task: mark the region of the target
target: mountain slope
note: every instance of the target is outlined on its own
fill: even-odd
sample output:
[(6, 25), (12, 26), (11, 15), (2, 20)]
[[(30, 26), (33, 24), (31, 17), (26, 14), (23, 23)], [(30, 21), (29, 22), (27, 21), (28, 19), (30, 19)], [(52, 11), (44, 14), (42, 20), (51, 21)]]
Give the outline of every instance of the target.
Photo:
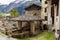
[(24, 1), (21, 1), (17, 0), (11, 3), (7, 6), (2, 8), (0, 8), (0, 12), (7, 13), (13, 9), (13, 8), (17, 8), (19, 13), (25, 13), (24, 7), (25, 8), (33, 4), (33, 3), (37, 5), (40, 5), (41, 7), (41, 2), (39, 0), (35, 1), (37, 0), (27, 1), (28, 0)]

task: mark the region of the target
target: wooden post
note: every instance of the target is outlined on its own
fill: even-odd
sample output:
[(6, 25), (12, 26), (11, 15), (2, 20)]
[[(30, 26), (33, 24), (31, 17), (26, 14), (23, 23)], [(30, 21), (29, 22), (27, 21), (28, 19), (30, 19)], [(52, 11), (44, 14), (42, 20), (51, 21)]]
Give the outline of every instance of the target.
[(22, 27), (22, 21), (18, 21), (18, 29), (19, 31)]
[(30, 21), (30, 31), (33, 35), (35, 32), (35, 26), (34, 21)]
[(44, 21), (40, 20), (40, 24), (43, 32), (43, 22)]

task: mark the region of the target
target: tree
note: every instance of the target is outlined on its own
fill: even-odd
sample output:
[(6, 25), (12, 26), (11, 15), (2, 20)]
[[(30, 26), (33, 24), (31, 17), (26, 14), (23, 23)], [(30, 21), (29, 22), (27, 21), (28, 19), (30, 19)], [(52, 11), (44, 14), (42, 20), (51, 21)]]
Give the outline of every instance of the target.
[(4, 16), (2, 15), (4, 14), (0, 12), (0, 17)]
[(16, 17), (18, 16), (18, 10), (15, 8), (8, 13), (12, 14), (10, 15)]

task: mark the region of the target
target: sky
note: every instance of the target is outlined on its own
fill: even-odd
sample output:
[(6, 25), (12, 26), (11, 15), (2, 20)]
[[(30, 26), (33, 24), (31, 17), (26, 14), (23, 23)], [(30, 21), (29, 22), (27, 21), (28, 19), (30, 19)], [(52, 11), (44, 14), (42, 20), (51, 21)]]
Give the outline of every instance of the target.
[(0, 5), (3, 4), (8, 4), (16, 0), (0, 0)]
[[(5, 5), (6, 4), (7, 5), (12, 2), (17, 0), (0, 0), (0, 5)], [(23, 1), (27, 1), (29, 0), (25, 0)], [(22, 1), (24, 0), (19, 0)]]

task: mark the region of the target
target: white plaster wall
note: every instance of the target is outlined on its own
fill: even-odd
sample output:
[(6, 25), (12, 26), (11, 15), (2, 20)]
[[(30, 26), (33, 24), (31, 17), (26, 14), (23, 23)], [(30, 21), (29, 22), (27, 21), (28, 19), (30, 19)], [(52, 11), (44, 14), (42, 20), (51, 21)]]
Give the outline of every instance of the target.
[(48, 1), (48, 6), (47, 10), (48, 14), (48, 25), (52, 25), (52, 21), (51, 14), (51, 1), (52, 0)]
[(42, 5), (41, 14), (41, 18), (45, 19), (45, 16), (48, 16), (48, 14), (49, 13), (45, 12), (45, 8), (49, 7), (48, 6), (48, 4), (45, 4), (45, 1), (47, 0), (42, 0)]
[(59, 12), (58, 16), (59, 14), (59, 30), (60, 28), (60, 0), (59, 1), (59, 9), (58, 14)]
[(45, 17), (44, 13), (46, 12), (44, 12), (45, 10), (46, 9), (41, 9), (41, 18), (44, 19)]
[(59, 36), (58, 32), (56, 31), (60, 29), (60, 20), (59, 22), (60, 18), (60, 0), (59, 1), (59, 9), (58, 13), (59, 13), (57, 17), (56, 15), (57, 11), (57, 7), (55, 5), (55, 16), (54, 16), (55, 18), (54, 23), (55, 21), (54, 25), (55, 29), (55, 37), (58, 38)]
[(57, 6), (54, 6), (55, 10), (54, 21), (54, 26), (57, 31), (59, 28), (59, 17), (55, 15), (57, 15)]
[(42, 0), (41, 12), (41, 18), (44, 19), (45, 17), (44, 15), (45, 11), (44, 13), (45, 10), (44, 5), (46, 0)]
[(48, 4), (43, 4), (43, 6), (42, 4), (43, 8), (47, 8), (48, 6)]

